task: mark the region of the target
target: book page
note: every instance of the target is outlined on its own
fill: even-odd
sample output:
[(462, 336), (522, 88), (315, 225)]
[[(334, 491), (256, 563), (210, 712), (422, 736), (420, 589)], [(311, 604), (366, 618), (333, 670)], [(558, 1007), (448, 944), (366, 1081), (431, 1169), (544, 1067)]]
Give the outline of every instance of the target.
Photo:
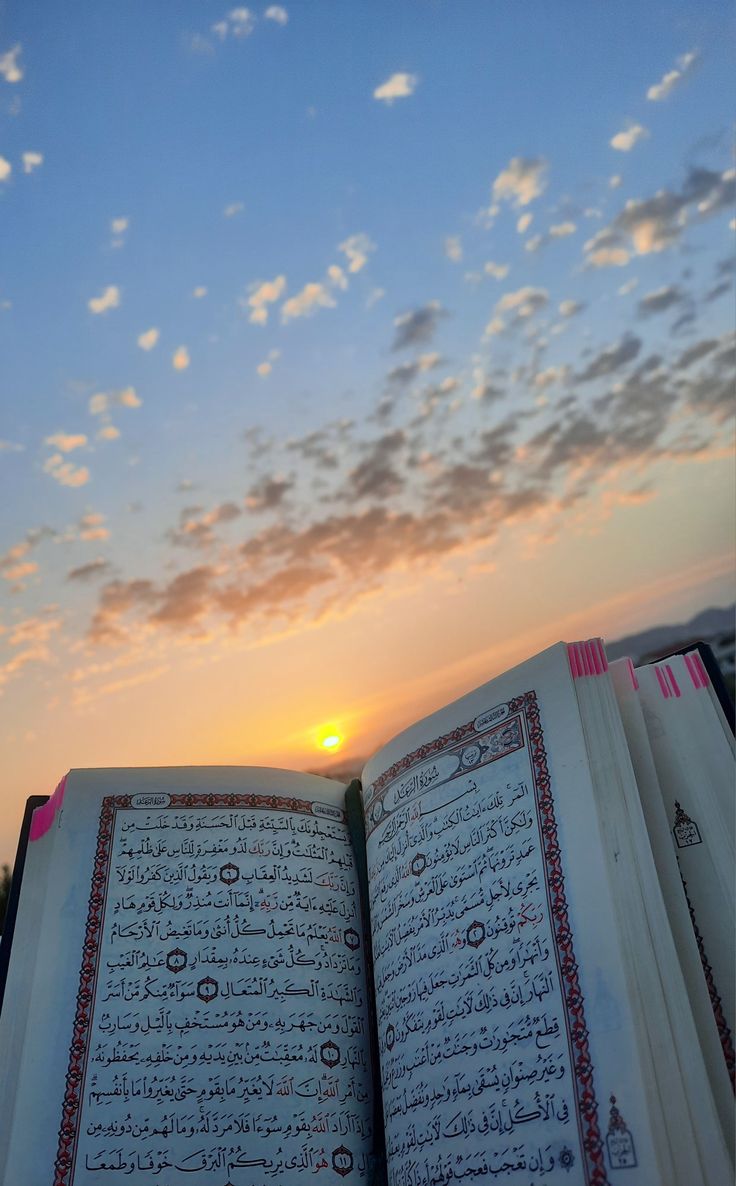
[(39, 944), (40, 974), (34, 986), (5, 1183), (42, 1182), (62, 1186), (136, 1185), (259, 1186), (269, 1179), (290, 1185), (318, 1171), (366, 1181), (370, 1163), (372, 1110), (361, 911), (343, 808), (344, 788), (326, 780), (271, 770), (73, 771), (54, 845), (53, 894), (46, 906)]
[(606, 1183), (610, 1173), (627, 1186), (666, 1186), (657, 1163), (637, 1051), (578, 708), (564, 648), (560, 644), (404, 733), (367, 764), (364, 779), (375, 983), (390, 1186), (471, 1179), (517, 1186)]

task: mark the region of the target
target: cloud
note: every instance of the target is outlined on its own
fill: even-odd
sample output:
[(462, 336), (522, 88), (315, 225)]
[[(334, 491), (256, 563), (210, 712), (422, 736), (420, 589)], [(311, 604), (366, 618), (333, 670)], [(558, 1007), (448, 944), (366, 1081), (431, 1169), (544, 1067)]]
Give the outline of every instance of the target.
[(444, 248), (445, 255), (451, 262), (458, 263), (462, 261), (463, 255), (462, 243), (459, 236), (450, 236), (445, 239)]
[(676, 67), (666, 73), (658, 83), (649, 87), (646, 94), (648, 100), (656, 102), (664, 101), (684, 80), (692, 71), (700, 56), (698, 49), (684, 54), (678, 57)]
[(567, 318), (575, 315), (582, 311), (585, 307), (585, 305), (572, 299), (568, 299), (561, 302), (558, 307), (560, 315)]
[(16, 44), (13, 48), (0, 55), (0, 76), (4, 78), (6, 82), (13, 84), (21, 81), (24, 75), (24, 71), (18, 60), (22, 50), (20, 44)]
[(327, 276), (330, 283), (335, 287), (343, 291), (347, 290), (348, 286), (348, 280), (342, 268), (339, 265), (333, 264), (327, 268)]
[(376, 245), (372, 242), (367, 234), (361, 232), (351, 236), (340, 244), (338, 250), (345, 254), (348, 262), (348, 271), (352, 274), (360, 272), (367, 262), (370, 254), (376, 250)]
[(231, 10), (224, 18), (212, 25), (212, 30), (220, 40), (224, 41), (229, 36), (239, 39), (246, 38), (252, 33), (256, 23), (256, 18), (254, 13), (246, 7), (238, 7)]
[(577, 229), (577, 225), (569, 220), (560, 224), (552, 225), (546, 233), (537, 235), (528, 239), (525, 244), (525, 249), (530, 252), (535, 252), (548, 245), (551, 241), (569, 236), (575, 233)]
[(392, 383), (405, 384), (409, 383), (420, 374), (425, 373), (444, 363), (442, 357), (436, 352), (421, 355), (415, 360), (399, 364), (390, 370), (387, 376), (387, 382)]
[(576, 378), (578, 383), (586, 383), (599, 378), (607, 377), (615, 373), (638, 356), (642, 345), (642, 340), (632, 334), (626, 334), (620, 341), (603, 349)]
[(83, 434), (69, 434), (62, 431), (59, 431), (45, 438), (45, 444), (50, 445), (61, 452), (66, 453), (78, 448), (85, 446), (88, 442), (88, 438)]
[(86, 484), (90, 479), (90, 474), (88, 468), (81, 466), (75, 466), (72, 462), (64, 461), (62, 453), (54, 453), (44, 463), (43, 468), (44, 472), (50, 475), (61, 485), (69, 487), (78, 487)]
[(612, 137), (610, 141), (610, 146), (619, 151), (626, 152), (631, 151), (636, 144), (649, 137), (649, 133), (647, 129), (640, 124), (632, 123), (624, 130), (619, 132)]
[(286, 287), (286, 276), (279, 275), (270, 281), (256, 281), (249, 288), (249, 295), (247, 301), (247, 306), (250, 310), (249, 319), (252, 323), (262, 325), (267, 323), (269, 314), (268, 305), (274, 303), (279, 300)]
[(99, 440), (108, 441), (118, 439), (120, 436), (120, 430), (115, 426), (111, 424), (107, 424), (98, 431), (97, 438)]
[(86, 582), (91, 580), (108, 572), (110, 568), (110, 563), (106, 560), (99, 558), (95, 560), (74, 568), (67, 573), (66, 581), (81, 582)]
[(415, 345), (429, 343), (434, 337), (439, 321), (448, 315), (446, 311), (437, 300), (433, 300), (425, 305), (397, 316), (394, 320), (395, 334), (391, 349), (395, 351)]
[(142, 406), (142, 401), (138, 396), (134, 388), (131, 386), (119, 391), (114, 397), (115, 401), (121, 406), (131, 408), (138, 408)]
[(272, 363), (266, 360), (257, 365), (256, 370), (259, 376), (266, 377), (272, 372)]
[(511, 159), (507, 167), (497, 176), (492, 185), (492, 200), (497, 203), (506, 201), (516, 208), (526, 206), (543, 193), (547, 184), (548, 162), (543, 158), (526, 158), (516, 157)]
[(365, 305), (366, 309), (370, 309), (377, 303), (386, 296), (386, 290), (379, 287), (374, 288), (366, 299)]
[(533, 214), (527, 212), (519, 217), (516, 224), (516, 229), (519, 234), (524, 234), (533, 221)]
[(621, 175), (617, 174), (613, 175), (609, 178), (609, 187), (612, 189), (616, 189), (620, 187), (622, 183), (622, 179)]
[(245, 497), (245, 504), (248, 510), (256, 512), (273, 510), (281, 506), (293, 486), (293, 482), (289, 479), (277, 477), (268, 477), (260, 480), (251, 487)]
[(130, 224), (130, 219), (126, 216), (112, 218), (110, 224), (111, 233), (117, 237), (124, 235)]
[(382, 500), (396, 494), (403, 488), (405, 479), (395, 466), (396, 456), (402, 452), (406, 444), (406, 437), (401, 429), (386, 434), (364, 447), (366, 455), (349, 473), (341, 499), (356, 501), (367, 498)]
[(509, 272), (509, 265), (505, 264), (499, 264), (492, 261), (487, 261), (484, 265), (484, 273), (499, 281), (505, 279)]
[(646, 295), (639, 300), (637, 308), (640, 316), (645, 316), (666, 311), (671, 308), (682, 304), (685, 299), (684, 292), (676, 285), (668, 285), (660, 288)]
[(196, 286), (192, 292), (192, 296), (196, 299), (201, 299), (207, 295), (207, 288), (204, 286)]
[(311, 282), (306, 284), (299, 293), (285, 301), (281, 308), (281, 318), (284, 324), (293, 319), (314, 315), (320, 307), (335, 307), (336, 302), (325, 285), (320, 282)]
[(92, 298), (88, 301), (88, 307), (92, 313), (97, 315), (102, 314), (113, 308), (117, 308), (120, 304), (120, 289), (116, 286), (112, 285), (106, 287), (100, 296)]
[(12, 172), (12, 164), (5, 158), (0, 155), (0, 182), (6, 181), (10, 176)]
[(617, 291), (619, 296), (624, 296), (628, 295), (635, 290), (639, 283), (638, 278), (631, 278), (619, 287)]
[(6, 440), (0, 438), (0, 453), (5, 452), (20, 452), (24, 451), (24, 445)]
[(105, 517), (102, 513), (96, 512), (87, 512), (79, 518), (78, 526), (79, 538), (84, 541), (88, 541), (103, 540), (109, 538), (110, 532), (105, 526)]
[(393, 74), (388, 80), (377, 87), (372, 94), (375, 99), (390, 105), (397, 99), (412, 96), (418, 84), (418, 76), (410, 73), (399, 72)]
[(229, 218), (233, 217), (238, 214), (243, 212), (245, 209), (245, 204), (241, 201), (237, 201), (227, 205), (224, 209), (223, 212), (224, 217)]
[(597, 233), (584, 247), (589, 265), (598, 266), (626, 263), (632, 254), (643, 255), (659, 252), (677, 244), (690, 220), (703, 220), (731, 207), (736, 199), (736, 170), (731, 169), (721, 173), (700, 167), (690, 167), (681, 191), (659, 190), (651, 199), (629, 199), (610, 225)]
[(279, 5), (271, 5), (266, 10), (264, 14), (265, 19), (273, 21), (281, 26), (285, 26), (288, 21), (288, 13), (286, 9)]
[(160, 329), (153, 327), (143, 332), (137, 337), (137, 344), (143, 351), (149, 351), (155, 347), (160, 337)]
[(497, 302), (495, 308), (497, 313), (502, 313), (508, 311), (514, 311), (517, 318), (528, 318), (549, 303), (549, 294), (546, 289), (525, 286), (516, 291), (504, 294)]
[(42, 165), (44, 160), (43, 154), (36, 151), (25, 151), (22, 155), (23, 173), (29, 174)]
[(188, 349), (184, 344), (176, 349), (172, 357), (172, 367), (178, 371), (182, 371), (188, 368), (190, 364), (190, 357)]
[(215, 527), (234, 521), (241, 516), (242, 511), (234, 502), (227, 501), (206, 512), (200, 507), (186, 507), (181, 510), (178, 528), (169, 533), (169, 539), (177, 546), (209, 547), (216, 542)]

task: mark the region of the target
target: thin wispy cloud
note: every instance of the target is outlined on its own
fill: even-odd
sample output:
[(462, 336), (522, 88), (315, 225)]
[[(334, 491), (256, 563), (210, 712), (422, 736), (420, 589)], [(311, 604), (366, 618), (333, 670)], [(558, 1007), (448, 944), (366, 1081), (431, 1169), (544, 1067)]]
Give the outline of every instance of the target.
[(264, 19), (273, 21), (281, 26), (285, 26), (288, 22), (288, 13), (286, 9), (279, 5), (271, 5), (266, 10), (264, 14)]
[(43, 165), (44, 157), (42, 153), (35, 151), (25, 151), (22, 155), (23, 173), (30, 174)]
[(245, 303), (249, 311), (249, 319), (253, 324), (263, 325), (267, 323), (269, 315), (269, 305), (276, 303), (282, 295), (286, 288), (286, 276), (279, 275), (270, 281), (256, 281), (250, 286), (249, 295)]
[(149, 329), (141, 333), (137, 339), (137, 345), (143, 350), (148, 352), (156, 346), (160, 336), (160, 330), (154, 326)]
[(179, 371), (186, 370), (190, 365), (191, 360), (187, 346), (183, 345), (177, 348), (172, 357), (172, 366), (174, 370)]
[[(492, 197), (495, 204), (506, 202), (515, 208), (527, 206), (542, 194), (547, 187), (548, 162), (542, 157), (529, 158), (515, 157), (509, 162), (508, 166), (499, 173), (492, 185)], [(526, 229), (532, 217), (528, 216), (529, 220), (519, 229)]]
[(700, 58), (699, 50), (693, 50), (678, 57), (676, 67), (665, 73), (659, 82), (649, 87), (646, 96), (649, 101), (660, 102), (666, 99), (687, 77), (693, 70)]

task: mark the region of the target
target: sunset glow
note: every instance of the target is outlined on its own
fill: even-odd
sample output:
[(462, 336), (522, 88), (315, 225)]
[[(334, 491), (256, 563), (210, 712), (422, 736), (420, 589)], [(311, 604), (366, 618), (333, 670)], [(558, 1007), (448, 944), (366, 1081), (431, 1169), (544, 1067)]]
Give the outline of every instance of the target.
[(25, 797), (50, 792), (69, 767), (222, 764), (356, 770), (379, 745), (416, 719), (562, 638), (623, 635), (731, 603), (734, 577), (733, 326), (734, 167), (724, 113), (732, 107), (731, 8), (724, 0), (514, 5), (477, 0), (317, 1), (255, 7), (239, 25), (216, 0), (120, 5), (5, 2), (0, 37), (0, 213), (5, 231), (0, 279), (0, 751), (3, 755), (0, 862), (13, 860)]

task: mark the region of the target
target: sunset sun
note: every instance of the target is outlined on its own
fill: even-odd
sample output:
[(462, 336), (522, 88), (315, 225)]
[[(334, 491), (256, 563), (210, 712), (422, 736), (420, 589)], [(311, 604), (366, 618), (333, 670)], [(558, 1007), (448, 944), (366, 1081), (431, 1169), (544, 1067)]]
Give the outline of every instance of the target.
[(318, 736), (318, 744), (320, 748), (329, 752), (335, 752), (340, 749), (343, 743), (344, 739), (341, 733), (333, 727), (330, 727), (321, 731)]

